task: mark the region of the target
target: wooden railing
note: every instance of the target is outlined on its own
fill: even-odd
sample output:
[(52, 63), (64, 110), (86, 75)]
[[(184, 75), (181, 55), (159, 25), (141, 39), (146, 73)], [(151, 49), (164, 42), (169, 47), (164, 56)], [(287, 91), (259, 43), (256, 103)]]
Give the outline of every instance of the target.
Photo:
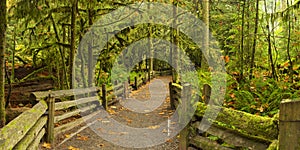
[(141, 85), (146, 84), (147, 81), (149, 81), (154, 78), (155, 74), (153, 71), (149, 73), (147, 72), (146, 72), (138, 76), (134, 77), (134, 89), (137, 90)]
[(48, 108), (47, 103), (43, 100), (37, 103), (34, 107), (29, 110), (26, 111), (13, 120), (8, 124), (1, 129), (0, 132), (0, 149), (6, 150), (15, 149), (21, 150), (28, 149), (37, 149), (38, 145), (45, 134), (46, 130), (45, 126), (47, 122), (47, 115), (45, 115), (45, 111), (46, 112)]
[[(187, 136), (181, 136), (180, 143), (180, 147), (186, 147), (184, 149), (191, 145), (198, 148), (205, 149), (230, 149), (232, 148), (225, 147), (215, 141), (208, 138), (210, 136), (214, 136), (224, 143), (228, 144), (235, 147), (243, 147), (253, 149), (265, 149), (277, 146), (278, 142), (279, 129), (280, 129), (282, 133), (286, 133), (283, 127), (279, 128), (279, 120), (275, 117), (271, 118), (254, 115), (240, 111), (226, 108), (222, 107), (213, 106), (209, 106), (205, 104), (200, 102), (197, 106), (197, 110), (195, 114), (192, 122), (190, 122), (190, 130), (187, 132), (194, 133), (189, 140), (188, 135), (190, 134), (182, 134)], [(185, 97), (184, 95), (192, 95), (192, 93), (186, 94), (183, 92), (186, 87), (178, 84), (170, 83), (170, 89), (171, 107), (172, 105), (175, 109), (179, 103), (181, 99)], [(211, 114), (215, 113), (216, 108), (221, 110), (217, 115), (218, 116), (213, 122), (210, 128), (203, 134), (196, 134), (201, 132), (200, 123), (202, 120), (205, 113)], [(281, 109), (281, 116), (286, 116), (283, 113)], [(209, 120), (214, 118), (205, 118)], [(297, 116), (300, 116), (299, 112)], [(209, 117), (214, 115), (208, 115)], [(284, 148), (287, 150), (290, 148)], [(299, 133), (298, 138), (299, 140)]]
[[(26, 111), (13, 120), (7, 125), (0, 129), (0, 150), (13, 149), (38, 149), (39, 144), (42, 139), (49, 143), (53, 143), (56, 135), (67, 131), (83, 123), (93, 117), (101, 111), (99, 106), (102, 105), (106, 109), (120, 98), (128, 97), (129, 91), (130, 90), (129, 83), (125, 82), (126, 83), (117, 83), (116, 85), (108, 87), (103, 84), (101, 88), (95, 87), (66, 90), (52, 91), (34, 92), (30, 94), (30, 101), (35, 104), (34, 107)], [(154, 77), (154, 72), (146, 73), (136, 79), (143, 82), (138, 82), (137, 87), (139, 87)], [(69, 118), (73, 118), (71, 122)]]

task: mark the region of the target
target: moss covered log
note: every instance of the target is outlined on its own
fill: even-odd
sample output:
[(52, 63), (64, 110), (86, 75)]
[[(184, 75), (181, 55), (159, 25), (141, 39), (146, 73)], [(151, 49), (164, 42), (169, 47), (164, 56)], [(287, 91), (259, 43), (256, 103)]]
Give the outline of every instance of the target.
[[(222, 108), (214, 106), (207, 106), (203, 103), (199, 103), (198, 106), (197, 110), (195, 114), (199, 117), (203, 117), (206, 112), (207, 117), (212, 116), (216, 113), (217, 113), (216, 109), (220, 109), (220, 113), (219, 111), (218, 116), (215, 121), (221, 122), (230, 126), (233, 126), (238, 129), (241, 130), (250, 135), (256, 136), (260, 136), (266, 139), (273, 140), (277, 139), (278, 137), (278, 120), (271, 118), (259, 116), (254, 115), (240, 111), (230, 109), (226, 108)], [(209, 119), (211, 118), (206, 118)]]
[(193, 137), (190, 142), (193, 145), (199, 148), (201, 148), (205, 150), (233, 150), (230, 148), (224, 147), (220, 145), (215, 141), (209, 139), (201, 136), (195, 136), (197, 137)]

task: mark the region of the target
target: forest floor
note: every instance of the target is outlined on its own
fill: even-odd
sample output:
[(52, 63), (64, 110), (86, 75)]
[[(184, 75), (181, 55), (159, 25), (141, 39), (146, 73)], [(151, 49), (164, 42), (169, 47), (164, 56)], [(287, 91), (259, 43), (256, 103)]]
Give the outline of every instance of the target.
[[(158, 102), (148, 103), (151, 94), (158, 92), (163, 92), (166, 94), (160, 105), (155, 110), (143, 113), (138, 113), (140, 106), (133, 106), (137, 108), (134, 112), (130, 107), (129, 109), (121, 102), (117, 103), (110, 107), (108, 111), (108, 117), (106, 116), (98, 117), (93, 119), (91, 124), (88, 123), (81, 126), (66, 133), (57, 136), (56, 139), (55, 144), (51, 146), (52, 149), (65, 150), (94, 150), (98, 149), (117, 150), (142, 149), (161, 150), (173, 150), (178, 149), (178, 136), (176, 135), (164, 141), (154, 144), (161, 136), (161, 134), (167, 134), (165, 129), (160, 127), (161, 123), (166, 121), (175, 112), (170, 107), (168, 85), (171, 79), (170, 77), (158, 77), (140, 88), (139, 90), (131, 92), (129, 98), (134, 98), (141, 102), (145, 102), (145, 105), (151, 105)], [(122, 125), (132, 128), (146, 128), (155, 130), (161, 128), (160, 133), (151, 133), (152, 137), (144, 135), (137, 135), (139, 132), (132, 132), (122, 131)], [(133, 137), (135, 136), (146, 140), (140, 143)], [(39, 148), (46, 149), (47, 145), (44, 144)], [(160, 83), (151, 87), (152, 82), (158, 83), (159, 80)], [(152, 142), (152, 144), (146, 148), (144, 146)], [(120, 126), (115, 126), (116, 122), (118, 122)], [(133, 145), (138, 148), (129, 148)], [(162, 82), (165, 88), (161, 87)], [(83, 130), (78, 132), (81, 127)], [(104, 137), (101, 133), (105, 133)], [(149, 86), (151, 89), (150, 93)], [(130, 144), (132, 142), (135, 144)], [(111, 139), (107, 140), (104, 139)]]

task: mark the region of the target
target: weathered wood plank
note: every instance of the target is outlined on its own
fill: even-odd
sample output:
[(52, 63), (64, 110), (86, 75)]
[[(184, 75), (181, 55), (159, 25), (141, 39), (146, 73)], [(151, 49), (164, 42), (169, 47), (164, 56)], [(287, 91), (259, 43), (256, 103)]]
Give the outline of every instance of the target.
[(122, 88), (117, 90), (114, 92), (114, 95), (118, 97), (123, 95), (124, 93), (124, 89)]
[(85, 121), (90, 119), (97, 115), (98, 113), (102, 111), (102, 110), (98, 111), (97, 111), (90, 114), (81, 118), (77, 119), (76, 120), (60, 126), (55, 128), (54, 130), (55, 136), (59, 134), (67, 131), (72, 129), (77, 126), (85, 122)]
[(28, 146), (28, 150), (37, 150), (41, 140), (45, 134), (46, 132), (45, 128), (42, 128), (42, 129), (38, 134), (33, 142)]
[(32, 142), (36, 138), (37, 138), (38, 135), (42, 128), (46, 125), (47, 119), (47, 117), (45, 116), (43, 117), (41, 117), (34, 126), (30, 130), (25, 136), (14, 148), (14, 149), (19, 150), (24, 150), (28, 148), (28, 147)]
[(48, 112), (47, 127), (47, 132), (46, 141), (51, 144), (55, 143), (54, 142), (54, 123), (55, 107), (55, 98), (50, 96), (49, 94), (47, 101), (48, 107)]
[[(179, 124), (183, 126), (186, 125), (182, 131), (180, 133), (179, 146), (179, 150), (186, 150), (188, 147), (188, 142), (189, 130), (189, 126), (190, 126), (188, 118), (189, 114), (186, 113), (188, 113), (188, 109), (191, 97), (191, 85), (189, 84), (185, 84), (182, 91), (183, 95), (181, 103), (182, 111), (178, 111), (179, 117)], [(188, 125), (185, 124), (188, 122)]]
[(99, 97), (98, 96), (95, 96), (91, 97), (83, 98), (76, 100), (69, 101), (59, 102), (55, 103), (55, 110), (61, 110), (69, 108), (75, 106), (83, 104), (88, 103), (95, 101), (99, 101)]
[(89, 88), (85, 88), (75, 89), (65, 90), (53, 91), (37, 92), (32, 92), (30, 95), (30, 100), (45, 100), (48, 95), (50, 94), (55, 98), (69, 97), (72, 96), (79, 95), (87, 93), (95, 92), (99, 92), (101, 90), (97, 87), (91, 87)]
[(272, 118), (259, 116), (250, 114), (245, 112), (234, 110), (222, 107), (222, 108), (215, 106), (207, 106), (203, 103), (200, 102), (196, 111), (195, 115), (201, 117), (206, 113), (207, 117), (212, 116), (217, 112), (216, 109), (220, 109), (220, 113), (219, 111), (218, 116), (216, 119), (218, 121), (234, 127), (241, 130), (246, 132), (247, 134), (256, 136), (257, 135), (262, 137), (266, 139), (272, 140), (277, 139), (278, 135), (278, 127), (277, 123), (278, 121)]
[(122, 83), (117, 84), (119, 85), (115, 85), (114, 84), (113, 89), (116, 90), (123, 88), (124, 84)]
[[(41, 101), (29, 110), (26, 111), (13, 120), (8, 124), (1, 129), (0, 132), (0, 149), (12, 149), (25, 135), (34, 125), (40, 117), (44, 114), (47, 109), (47, 105), (45, 101)], [(28, 118), (32, 119), (30, 120), (32, 121), (28, 121)]]
[(204, 150), (233, 150), (233, 149), (225, 147), (224, 147), (220, 145), (214, 141), (204, 137), (200, 136), (196, 136), (191, 139), (190, 144), (191, 144), (197, 147), (198, 148), (200, 148)]
[(294, 101), (289, 100), (285, 100), (281, 102), (280, 107), (279, 122), (280, 120), (279, 127), (279, 149), (281, 150), (285, 150), (300, 149), (300, 114), (300, 100)]
[(54, 123), (56, 123), (64, 119), (80, 114), (81, 112), (85, 112), (89, 110), (91, 110), (97, 107), (97, 105), (93, 104), (95, 105), (90, 105), (86, 107), (74, 110), (74, 111), (69, 112), (62, 114), (64, 115), (56, 116), (54, 118)]
[[(227, 143), (235, 146), (244, 147), (253, 149), (258, 150), (263, 150), (267, 149), (268, 145), (271, 144), (271, 141), (267, 140), (257, 137), (249, 135), (244, 134), (235, 130), (224, 127), (214, 124), (212, 124), (208, 130), (206, 132), (213, 135), (217, 136)], [(201, 130), (199, 127), (200, 123), (201, 122), (197, 122), (192, 125), (192, 126)]]

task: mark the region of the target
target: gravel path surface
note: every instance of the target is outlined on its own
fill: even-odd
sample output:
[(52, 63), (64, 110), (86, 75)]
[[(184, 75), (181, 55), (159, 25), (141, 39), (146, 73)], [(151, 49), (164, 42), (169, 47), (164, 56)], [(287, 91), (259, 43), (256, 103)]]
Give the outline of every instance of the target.
[[(132, 91), (130, 95), (129, 99), (123, 100), (116, 104), (110, 107), (108, 111), (101, 112), (98, 116), (89, 122), (93, 122), (90, 126), (77, 133), (76, 131), (81, 128), (88, 126), (85, 124), (80, 126), (80, 127), (58, 136), (55, 145), (56, 145), (55, 149), (62, 150), (94, 150), (98, 149), (117, 150), (127, 150), (131, 149), (150, 150), (173, 150), (178, 149), (178, 139), (176, 133), (171, 130), (175, 129), (176, 123), (174, 120), (169, 120), (169, 117), (173, 115), (174, 111), (170, 109), (168, 85), (171, 79), (170, 77), (158, 77), (142, 87), (137, 91)], [(68, 140), (64, 139), (68, 138)]]

